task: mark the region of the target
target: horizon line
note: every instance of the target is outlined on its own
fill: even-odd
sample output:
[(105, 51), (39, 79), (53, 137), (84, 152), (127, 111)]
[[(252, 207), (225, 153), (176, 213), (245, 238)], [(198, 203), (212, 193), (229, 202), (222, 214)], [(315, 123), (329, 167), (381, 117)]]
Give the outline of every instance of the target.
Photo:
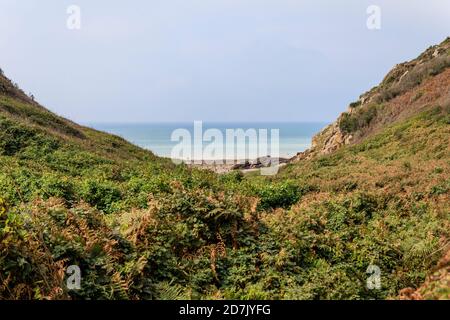
[(273, 121), (267, 120), (262, 121), (242, 120), (236, 120), (238, 121), (231, 120), (227, 121), (213, 120), (209, 120), (175, 121), (172, 120), (168, 121), (80, 121), (77, 123), (84, 125), (93, 125), (91, 124), (100, 125), (123, 124), (137, 125), (154, 124), (192, 124), (197, 121), (200, 121), (204, 123), (223, 124), (236, 123), (245, 124), (249, 123), (262, 124), (270, 124), (274, 123), (291, 124), (323, 124), (332, 123), (332, 120), (323, 121), (303, 121), (281, 120), (277, 120)]

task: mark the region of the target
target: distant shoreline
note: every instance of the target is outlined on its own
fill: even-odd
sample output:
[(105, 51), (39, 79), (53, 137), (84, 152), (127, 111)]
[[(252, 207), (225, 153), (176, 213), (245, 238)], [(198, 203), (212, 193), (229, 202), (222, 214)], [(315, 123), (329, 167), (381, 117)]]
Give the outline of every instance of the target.
[[(177, 123), (143, 123), (139, 124), (113, 123), (104, 123), (102, 124), (91, 122), (90, 126), (97, 130), (107, 132), (119, 136), (133, 144), (150, 151), (160, 157), (167, 158), (171, 158), (173, 148), (180, 142), (178, 141), (172, 141), (171, 136), (174, 131), (181, 128), (187, 130), (193, 134), (193, 123), (189, 122)], [(327, 123), (325, 122), (285, 122), (281, 123), (277, 122), (264, 123), (254, 122), (224, 122), (220, 123), (214, 122), (204, 122), (203, 126), (205, 130), (210, 129), (217, 129), (223, 133), (228, 129), (235, 129), (239, 128), (246, 129), (280, 129), (279, 142), (279, 150), (277, 156), (284, 158), (290, 158), (296, 156), (297, 153), (310, 149), (313, 136), (322, 130)], [(205, 140), (204, 145), (209, 144)], [(223, 157), (228, 158), (224, 153)]]
[(202, 160), (201, 159), (202, 163), (194, 163), (201, 160), (182, 160), (182, 162), (188, 166), (193, 168), (197, 168), (214, 171), (215, 173), (222, 174), (234, 171), (248, 172), (257, 171), (262, 168), (269, 167), (271, 163), (271, 161), (278, 160), (277, 166), (282, 167), (287, 164), (290, 160), (290, 158), (272, 158), (269, 156), (267, 157), (263, 157), (251, 160), (223, 160)]

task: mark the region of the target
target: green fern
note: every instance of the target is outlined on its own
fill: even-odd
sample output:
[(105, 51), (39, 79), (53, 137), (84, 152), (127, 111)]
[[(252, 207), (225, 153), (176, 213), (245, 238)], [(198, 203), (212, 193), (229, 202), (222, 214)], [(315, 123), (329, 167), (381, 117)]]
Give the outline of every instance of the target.
[(172, 284), (172, 282), (161, 282), (155, 285), (156, 293), (156, 298), (159, 300), (186, 300), (190, 299), (190, 297), (188, 293), (184, 288), (179, 285), (175, 284)]

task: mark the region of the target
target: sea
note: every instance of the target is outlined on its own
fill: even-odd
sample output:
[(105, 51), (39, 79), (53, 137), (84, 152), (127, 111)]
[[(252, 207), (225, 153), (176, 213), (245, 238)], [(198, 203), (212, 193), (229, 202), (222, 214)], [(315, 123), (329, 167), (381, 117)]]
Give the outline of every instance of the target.
[[(222, 122), (204, 122), (195, 124), (194, 122), (180, 123), (87, 123), (86, 125), (92, 128), (117, 135), (136, 145), (149, 150), (161, 157), (173, 158), (173, 151), (175, 146), (180, 145), (181, 139), (172, 140), (172, 135), (178, 133), (190, 134), (191, 141), (194, 141), (195, 129), (201, 127), (200, 136), (204, 138), (204, 133), (213, 128), (216, 135), (219, 131), (223, 135), (224, 154), (226, 154), (227, 136), (227, 130), (234, 130), (241, 129), (245, 131), (252, 130), (257, 133), (258, 145), (264, 140), (263, 136), (267, 137), (268, 155), (272, 156), (276, 153), (271, 151), (271, 142), (275, 140), (276, 135), (274, 135), (272, 130), (278, 130), (278, 147), (276, 152), (279, 157), (288, 158), (295, 156), (299, 152), (306, 151), (311, 145), (312, 137), (328, 124), (324, 122)], [(242, 146), (235, 140), (236, 149), (243, 148), (249, 149), (250, 140), (246, 140), (246, 145)], [(203, 140), (203, 148), (215, 140)], [(218, 153), (223, 159), (223, 154)]]

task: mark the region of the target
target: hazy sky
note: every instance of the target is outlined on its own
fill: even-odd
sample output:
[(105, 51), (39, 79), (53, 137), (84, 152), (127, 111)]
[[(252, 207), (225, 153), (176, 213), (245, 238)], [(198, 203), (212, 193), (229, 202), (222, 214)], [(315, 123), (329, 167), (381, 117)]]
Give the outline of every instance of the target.
[[(395, 64), (415, 57), (430, 45), (439, 43), (450, 35), (450, 0), (310, 0), (148, 0), (144, 1), (78, 0), (0, 0), (0, 67), (27, 92), (32, 92), (43, 105), (59, 114), (80, 122), (141, 122), (164, 121), (331, 121), (362, 93), (378, 83)], [(70, 30), (66, 27), (67, 7), (73, 4), (81, 7), (81, 30)], [(381, 30), (369, 30), (366, 25), (368, 6), (373, 4), (381, 8)]]

